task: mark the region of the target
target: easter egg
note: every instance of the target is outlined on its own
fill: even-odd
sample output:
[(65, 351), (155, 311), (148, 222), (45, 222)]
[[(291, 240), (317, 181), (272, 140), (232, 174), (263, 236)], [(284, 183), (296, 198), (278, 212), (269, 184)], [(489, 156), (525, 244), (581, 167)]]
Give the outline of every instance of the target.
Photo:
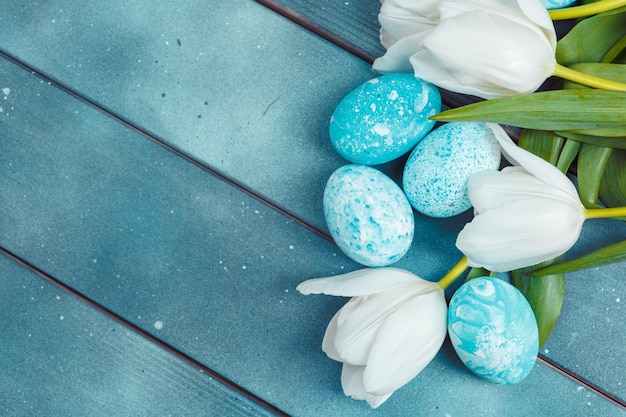
[(370, 267), (387, 266), (399, 260), (408, 250), (412, 242), (414, 231), (414, 221), (412, 209), (401, 189), (394, 181), (376, 169), (364, 165), (351, 164), (339, 168), (328, 178), (323, 197), (324, 214), (331, 236), (343, 253), (357, 262)]
[(572, 5), (577, 0), (541, 0), (541, 2), (545, 8), (549, 10), (563, 8)]
[(531, 307), (521, 292), (505, 281), (492, 277), (481, 277), (467, 281), (456, 292), (450, 301), (448, 313), (448, 332), (453, 346), (458, 356), (471, 371), (480, 377), (495, 383), (504, 384), (514, 384), (524, 379), (532, 369), (535, 363), (539, 347), (537, 322)]
[(416, 210), (431, 217), (444, 218), (460, 214), (471, 207), (467, 183), (471, 174), (487, 169), (498, 169), (501, 157), (499, 145), (492, 130), (485, 123), (463, 122), (449, 122), (431, 131), (414, 149), (406, 162), (403, 174), (403, 187), (408, 200)]
[(433, 85), (415, 77), (414, 75), (397, 73), (382, 76), (363, 83), (343, 98), (334, 111), (329, 124), (329, 133), (331, 144), (342, 157), (353, 163), (368, 165), (382, 164), (393, 160), (409, 152), (432, 128), (435, 122), (427, 119), (441, 110), (441, 97), (437, 88)]

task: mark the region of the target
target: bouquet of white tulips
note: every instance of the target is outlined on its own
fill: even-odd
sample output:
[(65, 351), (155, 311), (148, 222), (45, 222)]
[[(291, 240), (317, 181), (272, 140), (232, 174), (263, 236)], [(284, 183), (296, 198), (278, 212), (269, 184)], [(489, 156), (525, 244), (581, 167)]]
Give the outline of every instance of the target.
[[(372, 268), (337, 276), (304, 281), (297, 289), (304, 294), (323, 294), (352, 297), (330, 322), (323, 341), (323, 350), (333, 359), (343, 363), (342, 384), (345, 394), (378, 407), (395, 391), (415, 377), (435, 357), (448, 333), (455, 349), (468, 368), (481, 377), (499, 383), (517, 383), (530, 372), (540, 346), (546, 341), (558, 318), (565, 294), (565, 273), (626, 259), (626, 241), (600, 248), (577, 259), (567, 259), (567, 252), (577, 242), (584, 222), (590, 218), (626, 218), (626, 0), (604, 0), (570, 8), (547, 10), (554, 0), (381, 0), (380, 39), (387, 52), (375, 61), (372, 68), (383, 73), (410, 72), (444, 90), (476, 97), (475, 103), (439, 113), (431, 118), (443, 122), (484, 122), (492, 130), (509, 165), (501, 170), (485, 170), (472, 174), (467, 184), (475, 216), (458, 234), (456, 246), (465, 256), (439, 282), (433, 283), (396, 268)], [(482, 342), (490, 337), (505, 338), (517, 356), (507, 366), (486, 359), (503, 355)], [(553, 20), (579, 19), (567, 34), (558, 41)], [(472, 268), (447, 306), (443, 291), (468, 270)], [(491, 280), (496, 272), (511, 272), (511, 284)], [(518, 135), (516, 144), (501, 126), (511, 126)], [(576, 174), (577, 188), (566, 174)], [(532, 316), (532, 323), (519, 321)]]

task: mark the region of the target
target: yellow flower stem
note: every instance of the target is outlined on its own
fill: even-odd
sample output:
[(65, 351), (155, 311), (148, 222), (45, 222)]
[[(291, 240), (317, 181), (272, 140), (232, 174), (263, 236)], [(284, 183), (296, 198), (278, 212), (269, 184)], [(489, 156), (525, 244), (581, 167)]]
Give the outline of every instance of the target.
[(585, 209), (585, 219), (596, 218), (605, 218), (622, 217), (626, 216), (626, 207), (616, 207), (614, 208), (603, 208), (589, 209)]
[(626, 5), (626, 0), (602, 0), (579, 6), (548, 10), (548, 12), (552, 20), (563, 20), (589, 16), (616, 9)]
[(607, 90), (622, 91), (626, 91), (626, 84), (613, 81), (597, 77), (573, 70), (557, 63), (554, 70), (553, 75), (564, 79), (595, 88)]
[(468, 268), (467, 261), (467, 257), (464, 256), (442, 279), (437, 282), (437, 284), (440, 288), (444, 290), (450, 285)]

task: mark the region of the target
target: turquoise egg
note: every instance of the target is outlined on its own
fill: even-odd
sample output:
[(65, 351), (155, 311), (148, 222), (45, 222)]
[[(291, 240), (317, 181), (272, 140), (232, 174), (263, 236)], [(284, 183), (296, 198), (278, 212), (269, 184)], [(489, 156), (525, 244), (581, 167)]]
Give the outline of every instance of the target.
[(460, 359), (476, 375), (492, 382), (502, 384), (512, 384), (520, 382), (530, 373), (536, 361), (539, 346), (538, 329), (533, 311), (523, 294), (509, 283), (493, 277), (479, 277), (466, 282), (456, 292), (450, 301), (448, 313), (448, 331), (452, 345)]
[(331, 144), (341, 156), (352, 163), (371, 165), (387, 163), (409, 152), (432, 128), (435, 122), (427, 118), (441, 111), (441, 97), (437, 88), (433, 85), (415, 77), (411, 74), (396, 73), (382, 76), (363, 83), (343, 98), (334, 111), (329, 124), (329, 133)]
[(501, 156), (499, 145), (492, 130), (485, 123), (463, 122), (449, 122), (430, 132), (414, 149), (406, 162), (403, 174), (403, 187), (408, 200), (416, 210), (431, 217), (444, 218), (457, 215), (471, 208), (467, 183), (471, 174), (487, 169), (499, 169)]
[(408, 250), (411, 245), (414, 233), (414, 219), (411, 207), (399, 186), (386, 175), (375, 169), (367, 166), (352, 164), (338, 168), (327, 181), (323, 197), (324, 214), (331, 235), (338, 246), (346, 255), (357, 262), (370, 267), (387, 266), (399, 260)]
[(572, 5), (577, 0), (541, 0), (541, 2), (544, 6), (545, 8), (549, 10), (563, 8)]

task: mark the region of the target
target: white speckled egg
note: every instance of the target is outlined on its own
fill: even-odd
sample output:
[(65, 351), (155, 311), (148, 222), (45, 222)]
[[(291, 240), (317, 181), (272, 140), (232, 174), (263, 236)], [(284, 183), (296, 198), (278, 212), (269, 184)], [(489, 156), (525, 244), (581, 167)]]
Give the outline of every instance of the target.
[(399, 260), (408, 250), (412, 242), (414, 231), (414, 221), (412, 209), (401, 189), (394, 181), (376, 169), (367, 166), (352, 164), (338, 168), (330, 177), (325, 188), (323, 199), (324, 212), (327, 224), (332, 237), (340, 249), (353, 260), (369, 267), (387, 266)]
[(403, 175), (403, 187), (408, 200), (417, 211), (432, 217), (444, 218), (457, 215), (471, 208), (467, 183), (471, 174), (487, 169), (498, 169), (501, 157), (499, 145), (492, 130), (485, 123), (463, 122), (449, 122), (430, 132), (413, 150), (406, 163)]
[(448, 313), (448, 332), (453, 346), (459, 357), (474, 374), (491, 382), (503, 384), (514, 384), (524, 379), (534, 367), (539, 348), (538, 329), (535, 317), (531, 307), (522, 293), (509, 283), (493, 277), (481, 277), (467, 281), (456, 292), (450, 301)]
[(343, 98), (334, 111), (329, 124), (329, 134), (332, 145), (341, 156), (352, 163), (374, 165), (389, 162), (409, 152), (434, 126), (434, 122), (427, 118), (441, 111), (441, 97), (437, 88), (433, 85), (415, 77), (414, 75), (397, 73), (382, 76), (363, 83)]

